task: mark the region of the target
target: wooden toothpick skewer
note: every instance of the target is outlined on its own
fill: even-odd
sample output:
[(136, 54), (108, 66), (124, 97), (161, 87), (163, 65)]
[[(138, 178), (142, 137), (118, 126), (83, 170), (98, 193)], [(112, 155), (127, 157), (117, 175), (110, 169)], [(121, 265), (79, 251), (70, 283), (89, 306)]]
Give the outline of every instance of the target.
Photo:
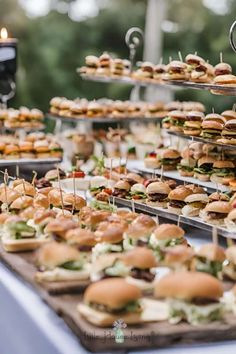
[(218, 235), (217, 228), (218, 227), (214, 226), (212, 228), (212, 240), (215, 245), (218, 245)]
[(198, 52), (196, 50), (194, 54), (197, 55)]
[(59, 168), (57, 165), (57, 175), (59, 187), (60, 195), (62, 209), (62, 213), (64, 217), (64, 206), (63, 197), (61, 185), (60, 175)]
[(19, 179), (19, 165), (16, 165), (16, 178)]
[(159, 61), (159, 64), (162, 65), (163, 63), (163, 57), (161, 57)]
[(161, 169), (161, 181), (163, 181), (163, 174), (164, 168), (162, 164)]
[(125, 165), (125, 171), (124, 172), (126, 176), (127, 173), (127, 166), (128, 160), (128, 156), (126, 156)]
[(74, 212), (75, 208), (76, 194), (75, 178), (75, 172), (73, 169), (73, 197), (74, 195), (72, 210), (72, 215)]
[(156, 215), (156, 220), (158, 226), (159, 224), (159, 217), (160, 216)]
[(23, 196), (27, 195), (26, 194), (25, 181), (26, 180), (22, 179), (23, 189)]
[(178, 51), (178, 55), (181, 62), (183, 62), (183, 58), (181, 52), (182, 51)]
[(36, 178), (37, 178), (37, 172), (35, 171), (33, 171), (33, 176), (31, 184), (34, 186)]
[(170, 55), (169, 58), (169, 64), (172, 60), (172, 57)]
[(7, 212), (9, 212), (8, 199), (7, 193), (8, 179), (8, 173), (7, 169), (5, 169), (4, 176), (4, 185), (5, 197)]
[(181, 215), (178, 216), (177, 226), (180, 226), (180, 221)]
[(220, 63), (224, 62), (223, 61), (223, 55), (221, 51), (220, 53)]
[(112, 177), (112, 168), (113, 160), (111, 157), (110, 164), (110, 171), (109, 178), (111, 181)]
[(236, 111), (236, 104), (233, 104), (233, 111)]
[(135, 212), (135, 206), (133, 198), (131, 201), (132, 211), (134, 214)]

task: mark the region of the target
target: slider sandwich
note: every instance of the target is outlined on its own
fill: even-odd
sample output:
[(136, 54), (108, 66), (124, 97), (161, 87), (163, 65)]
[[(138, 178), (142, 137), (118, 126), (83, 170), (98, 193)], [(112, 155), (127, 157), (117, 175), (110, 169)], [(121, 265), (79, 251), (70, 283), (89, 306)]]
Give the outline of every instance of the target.
[(211, 181), (215, 183), (219, 183), (224, 184), (224, 181), (228, 182), (230, 178), (231, 179), (233, 180), (235, 175), (235, 166), (233, 162), (229, 160), (220, 160), (214, 162), (213, 167), (212, 173), (210, 179)]
[(163, 261), (165, 257), (165, 250), (170, 247), (172, 247), (178, 245), (186, 245), (187, 243), (186, 239), (184, 238), (184, 234), (185, 234), (184, 230), (178, 226), (174, 224), (162, 224), (158, 226), (157, 226), (155, 230), (154, 229), (149, 240), (149, 247), (153, 250), (158, 261)]
[(236, 231), (236, 208), (233, 208), (229, 213), (225, 219), (224, 221), (226, 226), (229, 231), (234, 232)]
[(65, 217), (61, 216), (62, 217), (57, 217), (57, 218), (50, 221), (46, 226), (44, 230), (45, 233), (50, 235), (51, 236), (57, 241), (65, 241), (66, 239), (66, 235), (67, 231), (75, 228), (78, 226), (76, 222), (74, 220), (64, 216)]
[(160, 156), (161, 167), (162, 167), (164, 171), (169, 171), (176, 170), (177, 166), (181, 159), (181, 157), (178, 151), (174, 149), (169, 149), (171, 148), (161, 151)]
[(206, 63), (205, 62), (205, 60), (201, 57), (195, 54), (189, 54), (185, 57), (185, 61), (187, 65), (187, 69), (189, 73), (190, 72), (194, 70), (202, 64)]
[(39, 208), (35, 210), (34, 214), (27, 223), (29, 226), (33, 227), (36, 231), (36, 235), (39, 236), (44, 234), (46, 237), (50, 237), (52, 235), (44, 231), (46, 227), (51, 221), (54, 221), (56, 217), (56, 215), (55, 211), (51, 210), (47, 210), (43, 208)]
[(190, 157), (186, 157), (188, 158), (182, 158), (180, 162), (177, 167), (178, 170), (181, 176), (188, 177), (193, 177), (194, 175), (194, 169), (196, 165), (196, 160)]
[(202, 112), (196, 111), (191, 111), (186, 114), (186, 117), (183, 128), (183, 131), (185, 135), (195, 136), (199, 136), (201, 132), (201, 125), (203, 118), (204, 120), (204, 115)]
[(137, 183), (143, 183), (144, 179), (143, 177), (136, 173), (133, 173), (131, 172), (129, 173), (122, 178), (122, 180), (123, 180), (129, 183), (130, 185), (131, 186)]
[(161, 81), (166, 73), (167, 67), (166, 69), (166, 65), (162, 64), (158, 64), (154, 67), (153, 72), (153, 78), (156, 80)]
[(48, 242), (48, 238), (43, 235), (36, 235), (36, 229), (32, 227), (22, 218), (18, 216), (9, 216), (6, 220), (4, 224), (3, 230), (2, 243), (4, 249), (8, 252), (14, 252), (31, 251), (36, 249), (42, 245), (43, 243)]
[(225, 124), (221, 134), (221, 138), (220, 138), (216, 141), (223, 144), (227, 144), (236, 145), (236, 119), (229, 119), (231, 120), (227, 120)]
[(189, 75), (187, 71), (187, 64), (183, 62), (175, 60), (169, 63), (166, 68), (167, 72), (163, 77), (164, 80), (179, 80), (183, 81), (188, 80), (189, 76)]
[(167, 275), (160, 279), (155, 288), (155, 298), (163, 298), (167, 300), (169, 304), (169, 320), (171, 324), (176, 324), (184, 320), (193, 325), (198, 325), (220, 320), (223, 320), (224, 310), (224, 305), (219, 301), (223, 294), (223, 287), (220, 281), (211, 275), (198, 272), (175, 272)]
[(2, 212), (6, 211), (8, 206), (13, 202), (20, 197), (20, 194), (16, 191), (15, 190), (8, 187), (5, 188), (0, 191), (0, 202), (1, 210)]
[(192, 248), (184, 244), (179, 244), (181, 245), (172, 246), (164, 248), (161, 252), (163, 259), (161, 262), (162, 265), (167, 267), (174, 271), (185, 271), (190, 270), (190, 268), (194, 254), (194, 252)]
[(144, 214), (140, 214), (128, 227), (128, 228), (124, 234), (124, 237), (123, 246), (125, 250), (129, 250), (137, 246), (147, 246), (149, 241), (149, 237), (150, 237), (153, 231), (156, 226), (156, 222), (154, 221), (152, 217), (149, 216)]
[(167, 203), (167, 207), (170, 212), (175, 214), (180, 215), (182, 212), (182, 207), (183, 209), (186, 205), (185, 199), (190, 195), (192, 194), (192, 191), (190, 189), (183, 186), (179, 186), (173, 190), (168, 194), (168, 198), (169, 202)]
[(136, 201), (136, 202), (143, 203), (145, 202), (147, 197), (146, 193), (146, 189), (144, 185), (140, 183), (137, 183), (133, 185), (130, 190), (130, 198)]
[(104, 52), (99, 58), (99, 63), (98, 67), (96, 71), (96, 75), (102, 75), (109, 76), (110, 74), (110, 72), (112, 60), (109, 54)]
[(28, 141), (19, 141), (19, 149), (21, 158), (23, 158), (30, 159), (35, 158), (34, 150), (33, 145), (33, 143)]
[(201, 210), (204, 209), (208, 202), (208, 196), (205, 192), (203, 193), (194, 193), (189, 195), (184, 199), (185, 205), (182, 209), (181, 212), (184, 216), (192, 217), (194, 216), (198, 216)]
[[(183, 132), (183, 128), (185, 124), (186, 119), (186, 115), (183, 111), (175, 110), (170, 112), (169, 112), (168, 116), (170, 119), (170, 130), (176, 132)], [(167, 120), (164, 122), (165, 123)]]
[(123, 75), (124, 65), (123, 60), (119, 58), (115, 58), (112, 63), (111, 70), (112, 76), (113, 74), (116, 78), (117, 76), (119, 77)]
[(14, 213), (17, 214), (27, 208), (33, 205), (33, 198), (29, 196), (25, 195), (19, 197), (12, 202), (9, 207), (9, 210)]
[(165, 208), (167, 207), (168, 198), (168, 194), (171, 192), (171, 188), (164, 182), (155, 182), (151, 183), (147, 186), (146, 191), (147, 197), (146, 204), (151, 206)]
[(214, 225), (224, 225), (224, 220), (228, 215), (232, 208), (230, 203), (225, 201), (215, 201), (210, 203), (200, 212), (200, 216), (204, 221)]
[(89, 190), (91, 195), (94, 196), (105, 189), (106, 188), (108, 184), (108, 180), (104, 177), (100, 176), (95, 176), (97, 177), (93, 177), (90, 182), (90, 186)]
[(35, 279), (39, 282), (71, 281), (80, 280), (85, 280), (89, 278), (90, 268), (90, 264), (85, 261), (83, 255), (79, 251), (72, 247), (64, 243), (50, 242), (39, 249), (37, 253), (37, 263), (39, 270), (35, 275)]
[(208, 63), (202, 62), (195, 66), (192, 70), (190, 74), (190, 81), (198, 83), (208, 83), (211, 81), (211, 77), (209, 74), (208, 76), (209, 68), (207, 64)]
[(191, 270), (208, 273), (213, 276), (222, 280), (222, 276), (223, 262), (224, 262), (226, 257), (225, 252), (223, 248), (217, 245), (212, 243), (202, 245), (197, 251), (191, 265)]
[(36, 190), (32, 184), (26, 181), (22, 180), (23, 181), (18, 183), (13, 189), (22, 195), (33, 197), (36, 195)]
[(92, 253), (92, 249), (97, 243), (97, 241), (94, 232), (91, 231), (87, 229), (77, 228), (79, 227), (67, 231), (65, 237), (68, 244), (71, 245), (88, 256)]
[(121, 318), (127, 324), (136, 324), (141, 322), (142, 308), (140, 303), (141, 295), (141, 290), (137, 287), (128, 283), (123, 279), (105, 279), (94, 283), (87, 288), (84, 294), (84, 303), (78, 305), (78, 312), (91, 323), (97, 326), (103, 327), (112, 326), (113, 322)]
[(195, 178), (200, 179), (198, 180), (203, 181), (205, 182), (210, 180), (210, 177), (213, 171), (213, 165), (215, 162), (215, 158), (211, 156), (204, 156), (200, 158), (197, 163), (197, 167), (195, 168), (194, 169), (194, 174)]
[(236, 281), (236, 245), (232, 245), (226, 249), (226, 259), (224, 263), (223, 264), (223, 274), (226, 279), (230, 279), (231, 280)]
[(123, 180), (119, 180), (114, 186), (114, 190), (112, 194), (115, 197), (122, 198), (126, 198), (129, 194), (131, 188), (129, 183), (127, 181)]
[(133, 77), (136, 79), (145, 80), (149, 80), (153, 78), (154, 66), (151, 62), (147, 62), (147, 61), (142, 63), (140, 68), (133, 73)]
[(65, 210), (69, 211), (73, 214), (78, 214), (81, 209), (85, 206), (86, 206), (86, 200), (83, 198), (77, 195), (71, 194), (64, 194), (63, 197), (63, 206)]
[(215, 113), (211, 113), (211, 114), (206, 115), (201, 125), (202, 129), (201, 135), (203, 138), (212, 139), (217, 139), (221, 137), (221, 133), (224, 127), (225, 119), (221, 116), (220, 115)]
[(86, 69), (85, 73), (88, 75), (92, 75), (95, 74), (99, 64), (99, 60), (98, 57), (97, 57), (93, 55), (89, 55), (85, 57), (85, 62), (86, 68), (84, 69)]
[(124, 229), (122, 225), (117, 223), (117, 224), (107, 222), (103, 222), (102, 225), (100, 223), (100, 229), (98, 228), (95, 232), (95, 238), (97, 243), (92, 250), (92, 257), (93, 261), (107, 253), (118, 252), (122, 252), (123, 250), (123, 235)]
[(146, 154), (144, 160), (145, 167), (148, 168), (153, 169), (160, 168), (161, 164), (159, 160), (158, 155), (155, 151), (153, 151), (151, 152)]

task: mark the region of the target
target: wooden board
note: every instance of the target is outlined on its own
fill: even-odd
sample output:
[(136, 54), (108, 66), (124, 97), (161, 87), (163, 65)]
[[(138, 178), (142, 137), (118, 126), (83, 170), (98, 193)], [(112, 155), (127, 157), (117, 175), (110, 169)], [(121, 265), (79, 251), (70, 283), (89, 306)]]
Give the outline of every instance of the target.
[[(41, 297), (58, 315), (62, 317), (67, 324), (78, 337), (84, 347), (93, 352), (108, 351), (149, 348), (157, 348), (181, 344), (192, 344), (236, 339), (236, 316), (231, 315), (227, 315), (224, 322), (214, 322), (208, 325), (194, 326), (185, 323), (181, 323), (177, 325), (170, 325), (167, 321), (145, 324), (134, 326), (129, 325), (123, 330), (124, 334), (124, 343), (116, 343), (115, 338), (115, 333), (112, 327), (106, 328), (99, 328), (89, 323), (78, 313), (77, 308), (78, 303), (82, 301), (82, 295), (78, 293), (81, 291), (81, 284), (71, 284), (72, 282), (61, 284), (39, 284), (34, 281), (34, 277), (36, 269), (34, 265), (34, 259), (35, 257), (33, 252), (25, 252), (17, 254), (9, 253), (5, 252), (0, 245), (0, 257), (6, 264), (26, 281), (30, 283), (39, 293)], [(75, 292), (73, 294), (61, 294), (69, 291)], [(227, 283), (227, 288), (233, 284)], [(51, 296), (56, 294), (59, 296)]]
[(113, 328), (99, 328), (89, 323), (83, 318), (79, 314), (76, 309), (77, 305), (81, 300), (81, 296), (75, 295), (61, 295), (63, 296), (45, 298), (45, 300), (65, 321), (68, 325), (80, 339), (81, 343), (89, 350), (93, 352), (106, 351), (110, 350), (139, 349), (145, 348), (147, 349), (165, 347), (180, 344), (192, 344), (236, 339), (236, 316), (228, 315), (223, 323), (219, 322), (214, 322), (207, 325), (193, 326), (186, 323), (181, 323), (177, 325), (170, 325), (167, 321), (156, 323), (143, 324), (138, 326), (128, 325), (124, 332), (124, 343), (115, 343), (115, 334)]
[(78, 293), (83, 292), (90, 282), (89, 280), (73, 281), (61, 282), (41, 282), (39, 283), (35, 281), (34, 277), (37, 270), (35, 266), (35, 252), (7, 253), (0, 244), (0, 259), (9, 267), (14, 271), (19, 274), (22, 278), (39, 290), (42, 289), (46, 290), (49, 294), (53, 295), (57, 295), (69, 293)]

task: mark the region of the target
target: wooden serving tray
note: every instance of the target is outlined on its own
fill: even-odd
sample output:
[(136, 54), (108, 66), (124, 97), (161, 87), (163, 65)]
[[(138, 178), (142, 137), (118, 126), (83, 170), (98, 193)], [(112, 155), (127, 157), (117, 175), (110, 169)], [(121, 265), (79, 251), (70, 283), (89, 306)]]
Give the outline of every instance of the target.
[(13, 253), (9, 253), (4, 250), (0, 244), (0, 259), (10, 268), (28, 282), (32, 285), (39, 290), (45, 289), (50, 295), (57, 295), (71, 293), (79, 293), (83, 292), (90, 282), (89, 280), (73, 281), (68, 281), (64, 282), (60, 281), (56, 282), (35, 282), (35, 275), (37, 271), (35, 264), (35, 253), (31, 251), (27, 252)]
[[(85, 284), (75, 282), (44, 284), (35, 282), (34, 277), (36, 270), (34, 263), (35, 256), (33, 252), (24, 252), (16, 254), (5, 252), (0, 245), (0, 258), (7, 266), (18, 274), (26, 281), (30, 283), (39, 293), (41, 297), (58, 315), (62, 317), (67, 324), (79, 338), (83, 346), (93, 352), (135, 349), (165, 347), (180, 344), (192, 344), (236, 339), (236, 316), (230, 315), (226, 316), (224, 322), (214, 322), (207, 325), (193, 326), (186, 323), (182, 323), (175, 325), (171, 325), (166, 321), (136, 325), (129, 325), (123, 330), (124, 336), (124, 343), (117, 343), (115, 340), (115, 333), (112, 327), (106, 328), (99, 328), (89, 323), (81, 316), (77, 310), (77, 306), (82, 300), (82, 295), (80, 293), (85, 288)], [(226, 289), (233, 285), (228, 283)], [(70, 292), (72, 294), (64, 294)]]

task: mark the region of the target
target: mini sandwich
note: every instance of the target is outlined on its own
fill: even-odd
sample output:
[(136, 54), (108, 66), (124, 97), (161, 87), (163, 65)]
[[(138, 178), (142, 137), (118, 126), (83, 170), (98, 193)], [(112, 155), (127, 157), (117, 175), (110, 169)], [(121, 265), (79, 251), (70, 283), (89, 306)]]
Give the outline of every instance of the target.
[(18, 145), (13, 144), (9, 144), (5, 146), (4, 155), (5, 155), (5, 159), (12, 159), (10, 160), (15, 159), (19, 159), (20, 157), (20, 150), (18, 146)]
[(36, 153), (38, 158), (50, 158), (51, 154), (50, 156), (49, 144), (47, 140), (45, 139), (46, 140), (41, 140), (35, 141), (34, 145), (34, 149)]
[(172, 131), (179, 132), (183, 132), (183, 127), (185, 123), (186, 119), (186, 115), (183, 111), (175, 110), (170, 112), (169, 111), (168, 117), (170, 117), (170, 130)]
[(14, 188), (14, 190), (18, 192), (19, 194), (34, 197), (36, 194), (36, 190), (32, 184), (24, 180), (22, 180), (22, 184), (20, 181)]
[(68, 231), (65, 236), (66, 239), (68, 244), (71, 245), (76, 248), (81, 252), (83, 252), (88, 255), (88, 253), (91, 253), (92, 249), (97, 243), (94, 232), (91, 231), (86, 229), (78, 228), (73, 228), (75, 229), (68, 230)]
[(123, 198), (123, 199), (127, 197), (129, 195), (130, 189), (131, 188), (129, 183), (128, 182), (123, 180), (119, 180), (114, 186), (114, 190), (112, 194), (114, 197)]
[(151, 183), (147, 186), (146, 191), (147, 197), (146, 204), (149, 205), (156, 207), (160, 207), (165, 208), (167, 207), (168, 195), (171, 191), (170, 187), (165, 183), (163, 182), (155, 182)]
[(184, 244), (180, 244), (180, 245), (173, 246), (162, 249), (161, 254), (163, 258), (161, 262), (162, 265), (167, 267), (175, 271), (185, 271), (190, 270), (190, 268), (194, 254), (194, 250), (190, 247)]
[(188, 71), (190, 72), (194, 70), (199, 66), (200, 66), (200, 65), (205, 63), (205, 60), (201, 57), (195, 54), (189, 54), (185, 57), (185, 61), (188, 66)]
[(189, 74), (188, 76), (187, 69), (187, 64), (183, 62), (175, 60), (173, 61), (171, 61), (167, 66), (167, 74), (164, 75), (163, 79), (166, 80), (182, 80), (180, 81), (188, 80)]
[(146, 154), (144, 160), (144, 164), (146, 168), (154, 169), (159, 168), (160, 168), (161, 164), (159, 158), (158, 159), (158, 154), (154, 151), (151, 152)]
[(79, 195), (69, 194), (64, 194), (63, 197), (63, 205), (64, 209), (69, 211), (73, 214), (78, 214), (81, 209), (85, 206), (86, 206), (86, 200), (80, 196)]
[(215, 192), (209, 195), (209, 203), (215, 201), (224, 201), (228, 202), (230, 201), (230, 197), (225, 193), (219, 192)]
[(163, 166), (163, 170), (165, 171), (169, 171), (176, 170), (177, 166), (181, 159), (181, 157), (178, 151), (174, 149), (166, 149), (162, 151), (160, 155), (161, 166)]
[(124, 64), (122, 59), (118, 58), (115, 58), (112, 63), (111, 71), (112, 75), (117, 76), (119, 77), (123, 75)]
[(181, 159), (180, 163), (178, 164), (177, 168), (181, 176), (188, 177), (193, 177), (194, 175), (194, 169), (196, 165), (196, 160), (192, 159), (194, 158), (188, 157), (190, 158), (185, 158)]
[[(95, 118), (102, 117), (104, 115), (103, 106), (97, 102), (93, 101), (89, 102), (89, 103), (87, 107), (87, 114), (88, 118)], [(100, 70), (99, 68), (98, 70)]]
[(182, 207), (183, 209), (186, 205), (185, 199), (192, 194), (192, 191), (190, 189), (183, 186), (180, 186), (176, 188), (169, 193), (168, 198), (169, 201), (167, 205), (168, 210), (172, 213), (179, 215), (181, 215), (182, 211)]
[(98, 67), (99, 61), (98, 57), (97, 57), (93, 55), (89, 55), (85, 57), (86, 70), (86, 74), (88, 75), (92, 75), (95, 74)]
[(48, 234), (45, 232), (45, 228), (47, 225), (48, 224), (56, 218), (56, 214), (55, 211), (51, 210), (46, 210), (42, 208), (40, 208), (35, 210), (34, 215), (30, 219), (27, 224), (30, 226), (32, 226), (36, 231), (36, 235), (39, 236), (43, 234), (47, 237), (50, 237), (50, 234)]
[(232, 110), (226, 110), (222, 112), (221, 115), (226, 121), (227, 123), (227, 121), (236, 119), (236, 111)]
[(31, 251), (36, 249), (44, 243), (49, 241), (44, 235), (36, 236), (36, 229), (30, 226), (25, 220), (20, 217), (16, 216), (9, 216), (6, 220), (4, 224), (3, 230), (2, 243), (4, 249), (8, 252), (14, 252)]
[(28, 141), (19, 141), (19, 147), (21, 158), (27, 158), (31, 159), (36, 157), (35, 156), (33, 149), (33, 143)]
[(194, 258), (191, 265), (191, 270), (208, 273), (215, 277), (216, 277), (222, 280), (222, 275), (223, 261), (224, 263), (226, 257), (225, 252), (223, 248), (215, 244), (211, 243), (207, 244), (205, 244), (202, 246), (197, 250)]
[(227, 63), (222, 62), (218, 64), (217, 64), (214, 69), (214, 72), (215, 76), (229, 75), (232, 74), (232, 67)]
[(6, 190), (4, 186), (4, 188), (0, 193), (0, 200), (1, 210), (2, 212), (6, 211), (8, 206), (13, 202), (20, 197), (20, 194), (16, 191), (14, 189), (10, 189), (8, 186)]
[(9, 208), (10, 211), (15, 213), (16, 214), (17, 214), (23, 210), (33, 205), (33, 198), (29, 196), (25, 195), (26, 196), (21, 196), (14, 200), (11, 204)]
[(44, 230), (45, 233), (50, 235), (57, 241), (65, 241), (66, 239), (66, 235), (67, 231), (75, 228), (78, 226), (76, 222), (73, 220), (69, 218), (65, 217), (58, 217), (58, 218), (51, 220), (47, 225)]
[(226, 226), (229, 231), (234, 232), (236, 231), (236, 210), (234, 207), (229, 213), (224, 221)]
[(236, 145), (236, 119), (231, 119), (226, 122), (222, 131), (221, 138), (220, 138), (216, 141), (223, 144), (229, 144)]
[(202, 129), (201, 135), (203, 138), (212, 139), (216, 139), (220, 138), (222, 130), (223, 130), (224, 124), (217, 120), (217, 116), (219, 115), (216, 115), (216, 120), (212, 119), (207, 119), (208, 116), (206, 116), (201, 125)]
[(201, 210), (205, 208), (205, 207), (208, 202), (208, 195), (205, 193), (195, 193), (187, 196), (184, 200), (184, 201), (186, 204), (182, 209), (182, 214), (189, 217), (198, 216)]
[(194, 177), (198, 179), (205, 182), (210, 180), (210, 177), (212, 173), (213, 165), (215, 161), (215, 158), (210, 156), (202, 156), (198, 161), (197, 166), (198, 167), (194, 168)]
[(101, 256), (107, 253), (116, 252), (122, 252), (123, 250), (123, 235), (124, 229), (122, 225), (118, 224), (114, 224), (107, 222), (102, 222), (102, 227), (100, 223), (100, 228), (98, 228), (95, 232), (95, 238), (97, 243), (94, 247), (92, 251), (92, 257), (93, 261), (94, 261)]
[(60, 144), (56, 142), (52, 142), (49, 144), (50, 156), (54, 158), (58, 158), (61, 159), (63, 154), (63, 150)]
[(99, 58), (99, 66), (97, 70), (96, 69), (96, 74), (99, 75), (109, 76), (110, 74), (110, 72), (112, 60), (109, 54), (107, 53), (103, 53)]
[[(46, 179), (44, 180), (51, 182), (51, 183), (53, 182), (57, 182), (58, 180), (58, 171), (57, 169), (53, 169), (51, 170), (50, 170), (46, 173), (44, 178)], [(60, 179), (62, 179), (66, 178), (66, 174), (63, 170), (59, 169), (59, 175)]]
[(141, 65), (141, 67), (133, 73), (134, 78), (137, 79), (145, 80), (149, 80), (153, 78), (153, 74), (154, 68), (153, 64), (150, 62), (143, 62)]
[(223, 265), (223, 270), (224, 278), (236, 281), (236, 245), (232, 245), (226, 249), (226, 260)]
[(222, 225), (224, 224), (224, 220), (227, 216), (228, 214), (231, 210), (231, 205), (229, 202), (221, 201), (210, 202), (200, 214), (201, 217), (204, 221), (214, 225)]
[(125, 250), (130, 250), (135, 247), (138, 246), (147, 246), (149, 241), (149, 239), (153, 231), (156, 226), (156, 222), (154, 221), (152, 217), (144, 214), (140, 214), (129, 226), (125, 233), (124, 232), (124, 237), (123, 246)]
[(144, 179), (143, 177), (136, 173), (133, 173), (131, 172), (129, 173), (122, 178), (122, 179), (130, 184), (130, 186), (131, 186), (137, 183), (143, 183)]
[(113, 322), (121, 318), (127, 324), (136, 324), (141, 322), (142, 308), (140, 304), (141, 294), (141, 290), (134, 285), (128, 283), (123, 279), (116, 279), (112, 278), (102, 280), (91, 285), (87, 288), (84, 294), (84, 303), (78, 305), (78, 310), (81, 315), (87, 319), (87, 321), (97, 326), (103, 327), (112, 326)]
[(137, 202), (143, 203), (145, 202), (147, 197), (146, 193), (146, 189), (144, 185), (139, 183), (137, 183), (133, 185), (130, 190), (130, 195), (131, 199), (135, 200)]
[(89, 189), (92, 196), (97, 196), (95, 195), (102, 191), (107, 187), (108, 181), (105, 177), (99, 176), (95, 176), (97, 177), (93, 177), (90, 182), (90, 187)]
[(185, 234), (184, 230), (178, 226), (174, 224), (162, 224), (156, 227), (156, 228), (151, 235), (149, 242), (150, 249), (151, 248), (154, 252), (156, 257), (159, 262), (163, 261), (165, 257), (165, 252), (164, 254), (166, 248), (171, 247), (178, 245), (186, 245), (187, 243), (186, 239), (184, 238), (184, 234)]
[[(219, 86), (222, 85), (226, 87), (233, 87), (233, 89), (236, 85), (236, 76), (231, 74), (226, 74), (228, 75), (220, 75), (215, 77), (214, 80), (214, 84), (219, 85)], [(212, 93), (217, 94), (223, 95), (227, 95), (227, 91), (223, 91), (223, 90), (218, 89), (216, 90), (211, 90)]]
[(161, 81), (166, 73), (167, 67), (166, 69), (166, 65), (162, 64), (157, 64), (154, 68), (153, 74), (153, 78), (158, 81)]
[(229, 160), (220, 160), (214, 162), (213, 167), (212, 173), (210, 179), (212, 182), (217, 183), (224, 183), (224, 180), (230, 178), (234, 179), (235, 173), (235, 166), (233, 162)]
[(39, 282), (47, 282), (66, 281), (85, 280), (89, 278), (90, 266), (84, 259), (80, 252), (74, 248), (64, 243), (50, 242), (39, 249), (37, 253), (37, 263), (39, 270), (35, 275), (35, 279)]
[(183, 130), (184, 134), (186, 135), (195, 136), (199, 136), (201, 132), (201, 124), (204, 117), (204, 115), (202, 112), (196, 111), (191, 111), (186, 114), (186, 119), (184, 123)]
[(211, 81), (211, 77), (212, 76), (208, 75), (209, 69), (208, 65), (204, 62), (200, 63), (198, 64), (200, 65), (195, 66), (195, 68), (191, 71), (190, 76), (190, 80), (197, 83), (207, 83)]
[(156, 285), (154, 294), (156, 298), (166, 298), (170, 306), (169, 317), (169, 321), (174, 324), (176, 324), (183, 320), (188, 322), (193, 325), (205, 324), (214, 321), (222, 320), (224, 313), (224, 307), (220, 300), (223, 294), (223, 287), (220, 281), (211, 275), (198, 272), (175, 272), (167, 275), (160, 279), (160, 280)]

